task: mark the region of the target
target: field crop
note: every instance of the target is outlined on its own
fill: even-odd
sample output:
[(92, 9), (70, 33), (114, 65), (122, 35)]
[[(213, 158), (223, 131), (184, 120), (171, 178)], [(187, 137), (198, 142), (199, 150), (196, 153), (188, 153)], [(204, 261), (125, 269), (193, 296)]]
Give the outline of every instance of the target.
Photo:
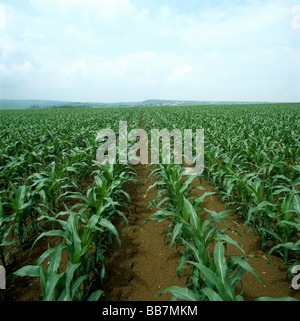
[[(256, 105), (252, 106), (241, 106), (191, 107), (184, 110), (179, 108), (166, 108), (162, 110), (152, 110), (149, 129), (155, 122), (162, 128), (166, 128), (170, 131), (175, 128), (181, 129), (188, 128), (205, 128), (205, 168), (203, 176), (213, 184), (215, 192), (222, 196), (222, 200), (229, 206), (234, 206), (245, 221), (245, 228), (250, 224), (253, 231), (259, 233), (262, 250), (268, 248), (268, 255), (275, 253), (281, 257), (284, 264), (299, 265), (299, 227), (300, 202), (299, 189), (299, 128), (300, 122), (298, 105)], [(160, 166), (157, 199), (159, 211), (152, 215), (152, 220), (162, 220), (163, 215), (173, 223), (172, 242), (180, 240), (187, 250), (184, 254), (183, 261), (193, 257), (193, 261), (187, 262), (194, 266), (191, 282), (193, 289), (189, 296), (200, 299), (227, 300), (237, 300), (241, 297), (235, 297), (229, 285), (235, 286), (244, 271), (255, 273), (247, 263), (236, 258), (231, 258), (229, 268), (224, 257), (223, 244), (216, 243), (215, 247), (214, 261), (206, 251), (207, 243), (217, 239), (227, 242), (233, 242), (228, 238), (222, 240), (219, 233), (214, 237), (215, 230), (209, 224), (209, 232), (202, 230), (202, 226), (208, 226), (210, 219), (223, 219), (223, 213), (215, 213), (202, 225), (197, 211), (200, 204), (200, 212), (203, 210), (199, 201), (195, 206), (186, 199), (182, 193), (177, 193), (176, 184), (172, 179), (179, 180), (180, 174), (173, 176), (174, 166), (170, 168)], [(180, 292), (178, 288), (170, 288), (175, 293), (175, 297), (182, 298), (187, 294), (186, 289)], [(232, 284), (223, 280), (230, 275), (234, 280)], [(187, 223), (189, 234), (182, 231)], [(231, 273), (238, 267), (236, 277)], [(209, 279), (210, 286), (206, 287)], [(201, 289), (197, 289), (202, 282)]]
[[(13, 284), (22, 277), (32, 277), (40, 280), (39, 299), (47, 301), (72, 300), (98, 300), (108, 294), (102, 289), (106, 276), (105, 257), (108, 250), (116, 245), (123, 247), (115, 222), (118, 218), (127, 226), (133, 196), (125, 189), (133, 183), (140, 184), (136, 167), (129, 163), (103, 165), (96, 161), (96, 153), (100, 143), (95, 140), (100, 129), (111, 129), (118, 133), (120, 120), (127, 121), (129, 130), (141, 128), (147, 131), (150, 141), (151, 129), (186, 130), (204, 129), (204, 170), (202, 175), (183, 176), (183, 164), (149, 164), (146, 179), (149, 183), (147, 193), (156, 190), (156, 197), (150, 199), (145, 211), (154, 206), (155, 212), (149, 216), (142, 227), (153, 222), (168, 222), (165, 238), (180, 256), (177, 273), (180, 277), (185, 269), (188, 273), (185, 287), (172, 286), (159, 292), (158, 298), (169, 291), (175, 299), (210, 301), (239, 301), (244, 299), (242, 279), (246, 271), (264, 284), (263, 279), (248, 262), (253, 256), (246, 253), (241, 244), (229, 236), (228, 231), (236, 232), (233, 228), (225, 227), (227, 222), (244, 225), (244, 230), (259, 237), (259, 246), (267, 261), (273, 256), (279, 257), (287, 269), (287, 280), (294, 266), (300, 265), (300, 197), (299, 193), (300, 171), (300, 104), (263, 104), (258, 105), (224, 105), (111, 108), (25, 110), (0, 111), (0, 187), (0, 244), (1, 264), (7, 269), (7, 284)], [(219, 197), (228, 209), (218, 212), (205, 207), (205, 201), (213, 196)], [(36, 262), (30, 261), (30, 257), (43, 239), (47, 244), (47, 248), (36, 256)], [(28, 266), (18, 266), (17, 258), (23, 254), (28, 256)], [(228, 244), (238, 251), (240, 255), (226, 255)], [(203, 185), (204, 180), (212, 185), (212, 191), (206, 191)], [(7, 299), (7, 290), (0, 290), (2, 299)], [(192, 197), (192, 191), (203, 193)], [(272, 299), (258, 296), (258, 300)], [(135, 142), (129, 142), (129, 148)]]

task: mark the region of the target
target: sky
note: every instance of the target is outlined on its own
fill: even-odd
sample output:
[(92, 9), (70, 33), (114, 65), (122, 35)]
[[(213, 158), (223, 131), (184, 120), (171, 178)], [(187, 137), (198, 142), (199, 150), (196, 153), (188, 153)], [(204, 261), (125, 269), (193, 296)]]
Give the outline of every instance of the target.
[(300, 0), (113, 0), (0, 0), (0, 99), (39, 99), (90, 102), (106, 102), (139, 101), (151, 99), (196, 100), (215, 101), (253, 101), (300, 102)]

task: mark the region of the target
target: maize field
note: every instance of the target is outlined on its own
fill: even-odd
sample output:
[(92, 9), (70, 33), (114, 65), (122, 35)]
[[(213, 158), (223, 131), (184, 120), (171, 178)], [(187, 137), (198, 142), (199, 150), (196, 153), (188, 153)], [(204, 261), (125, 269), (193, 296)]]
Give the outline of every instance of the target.
[[(135, 278), (138, 260), (148, 262), (140, 278), (145, 277), (145, 292), (149, 292), (150, 282), (154, 286), (158, 271), (147, 250), (141, 253), (137, 237), (152, 226), (164, 229), (161, 238), (165, 251), (152, 254), (160, 264), (173, 270), (175, 284), (158, 285), (151, 300), (169, 299), (195, 301), (300, 300), (300, 291), (291, 287), (294, 268), (300, 265), (300, 104), (247, 104), (241, 105), (216, 105), (108, 108), (59, 108), (40, 110), (0, 110), (0, 186), (0, 264), (6, 269), (6, 289), (1, 289), (1, 300), (79, 301), (130, 300), (130, 295), (124, 296), (128, 284), (138, 284)], [(143, 128), (151, 140), (151, 130), (155, 128), (169, 130), (204, 129), (204, 170), (200, 175), (184, 176), (184, 163), (134, 165), (129, 162), (103, 165), (95, 159), (99, 143), (96, 138), (100, 129), (110, 129), (118, 133), (120, 121), (127, 121), (129, 130)], [(264, 290), (265, 295), (247, 286), (246, 278), (250, 278)], [(262, 273), (252, 264), (255, 259), (271, 269)], [(127, 234), (133, 223), (135, 229), (129, 244)], [(118, 275), (114, 276), (111, 260), (113, 254)], [(152, 242), (155, 249), (156, 237), (149, 235), (149, 252)], [(160, 253), (172, 253), (173, 261), (164, 258)], [(132, 300), (150, 300), (137, 294)], [(249, 252), (245, 242), (255, 249), (255, 254)], [(270, 280), (277, 286), (276, 291), (270, 287)], [(134, 271), (123, 285), (129, 271)], [(115, 298), (109, 289), (119, 293)], [(128, 149), (133, 145), (134, 141), (128, 141)], [(168, 276), (161, 271), (161, 280)], [(129, 256), (135, 259), (129, 265)], [(124, 264), (124, 271), (117, 270)], [(143, 217), (134, 217), (141, 212)]]

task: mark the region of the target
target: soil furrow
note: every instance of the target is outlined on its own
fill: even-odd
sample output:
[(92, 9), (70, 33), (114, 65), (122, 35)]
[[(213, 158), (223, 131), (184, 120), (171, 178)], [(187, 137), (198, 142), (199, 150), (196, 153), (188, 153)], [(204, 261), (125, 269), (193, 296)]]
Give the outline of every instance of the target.
[[(155, 301), (158, 294), (161, 290), (174, 285), (181, 286), (185, 286), (185, 277), (178, 278), (177, 273), (177, 268), (180, 258), (179, 254), (176, 254), (174, 248), (169, 249), (164, 240), (168, 223), (163, 222), (157, 223), (149, 222), (142, 227), (143, 224), (155, 210), (152, 206), (146, 214), (146, 209), (148, 202), (156, 197), (156, 189), (151, 189), (146, 197), (146, 192), (149, 186), (149, 182), (145, 183), (145, 179), (147, 170), (145, 166), (138, 164), (135, 168), (143, 185), (140, 188), (137, 183), (132, 183), (128, 191), (132, 199), (131, 209), (132, 216), (128, 215), (128, 228), (120, 221), (115, 223), (120, 235), (122, 244), (120, 249), (116, 249), (111, 251), (106, 254), (105, 263), (107, 274), (104, 290), (108, 292), (110, 301)], [(160, 300), (170, 300), (171, 294), (165, 294), (160, 297)]]

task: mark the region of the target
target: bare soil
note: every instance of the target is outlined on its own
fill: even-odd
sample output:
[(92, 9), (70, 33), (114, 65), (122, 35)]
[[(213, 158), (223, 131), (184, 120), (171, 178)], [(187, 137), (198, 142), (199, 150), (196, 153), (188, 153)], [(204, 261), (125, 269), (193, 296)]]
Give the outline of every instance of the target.
[[(146, 207), (150, 200), (156, 198), (156, 190), (152, 189), (146, 194), (149, 185), (149, 181), (145, 182), (145, 178), (147, 170), (146, 166), (140, 165), (135, 166), (142, 184), (141, 189), (136, 182), (130, 186), (129, 193), (132, 198), (132, 203), (131, 208), (132, 216), (128, 217), (128, 228), (123, 224), (117, 223), (122, 245), (120, 250), (110, 251), (105, 258), (105, 264), (107, 271), (106, 281), (103, 289), (109, 293), (109, 299), (113, 301), (155, 301), (158, 294), (162, 290), (171, 286), (185, 286), (185, 277), (179, 278), (176, 271), (180, 259), (180, 255), (175, 253), (174, 248), (169, 249), (164, 240), (167, 228), (166, 222), (162, 222), (158, 223), (151, 221), (142, 226), (144, 223), (154, 211), (153, 205), (147, 212)], [(160, 297), (160, 300), (170, 300), (171, 294), (165, 294)]]

